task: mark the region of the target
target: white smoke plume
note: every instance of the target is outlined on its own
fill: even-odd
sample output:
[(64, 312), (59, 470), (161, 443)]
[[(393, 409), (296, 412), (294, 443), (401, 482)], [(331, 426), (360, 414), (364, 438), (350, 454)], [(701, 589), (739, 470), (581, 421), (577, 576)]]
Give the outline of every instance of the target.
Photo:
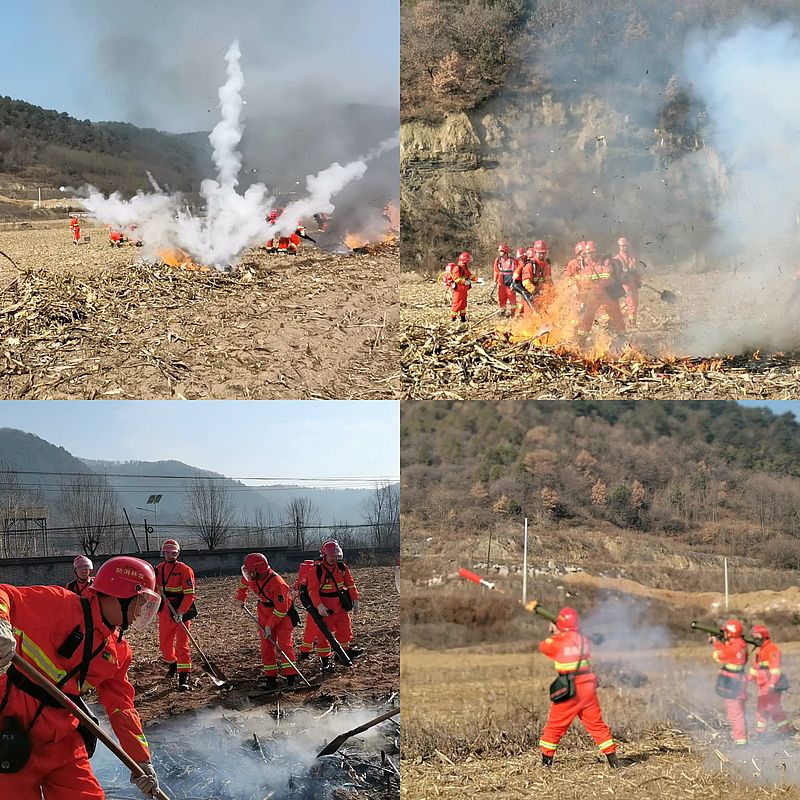
[(399, 146), (399, 136), (383, 142), (366, 156), (343, 166), (336, 162), (316, 175), (306, 176), (308, 196), (290, 203), (276, 225), (270, 225), (266, 218), (274, 202), (263, 183), (254, 183), (241, 195), (237, 189), (243, 159), (238, 149), (243, 133), (242, 120), (244, 77), (240, 64), (241, 54), (238, 41), (234, 41), (226, 53), (227, 79), (219, 91), (221, 118), (209, 136), (213, 151), (212, 159), (217, 171), (217, 179), (206, 179), (201, 183), (200, 193), (206, 203), (202, 213), (194, 214), (184, 207), (181, 196), (165, 193), (151, 176), (154, 193), (139, 193), (128, 201), (116, 193), (108, 197), (91, 187), (83, 206), (101, 223), (125, 231), (136, 225), (143, 240), (146, 256), (157, 257), (157, 251), (179, 247), (199, 263), (224, 269), (237, 263), (246, 248), (263, 243), (274, 235), (291, 233), (303, 220), (318, 212), (331, 213), (334, 209), (332, 198), (352, 181), (362, 178), (367, 169), (367, 163), (393, 147)]
[(713, 327), (703, 323), (690, 330), (687, 345), (694, 352), (733, 352), (760, 348), (781, 349), (797, 345), (798, 333), (793, 314), (784, 314), (786, 298), (793, 290), (791, 278), (799, 265), (800, 159), (797, 137), (800, 126), (800, 99), (788, 88), (800, 81), (800, 40), (793, 25), (786, 23), (766, 27), (749, 24), (730, 34), (696, 33), (687, 44), (683, 73), (706, 107), (710, 128), (710, 148), (720, 157), (721, 170), (703, 154), (697, 153), (698, 168), (706, 172), (709, 183), (717, 186), (719, 203), (714, 212), (715, 234), (712, 251), (722, 268), (718, 283), (718, 304)]

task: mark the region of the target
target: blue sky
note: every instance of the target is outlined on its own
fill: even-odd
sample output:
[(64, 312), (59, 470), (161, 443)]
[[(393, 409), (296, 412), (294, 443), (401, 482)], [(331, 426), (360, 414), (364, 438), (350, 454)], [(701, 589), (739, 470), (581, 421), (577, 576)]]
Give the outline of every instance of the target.
[(354, 477), (399, 478), (399, 401), (4, 401), (0, 403), (0, 426), (28, 431), (83, 458), (152, 461), (173, 459), (233, 477), (327, 478)]
[(761, 406), (769, 408), (774, 414), (779, 415), (789, 412), (793, 413), (795, 417), (800, 419), (800, 401), (772, 401), (750, 400), (743, 400), (738, 402), (747, 407), (754, 407)]
[(0, 93), (93, 121), (116, 120), (173, 131), (207, 130), (216, 122), (217, 88), (224, 80), (224, 52), (235, 37), (240, 40), (246, 97), (252, 110), (277, 110), (286, 104), (303, 104), (311, 122), (316, 101), (366, 102), (399, 107), (399, 3), (395, 0), (187, 0), (83, 0), (78, 4), (54, 0), (30, 0), (3, 4), (3, 46), (0, 50)]

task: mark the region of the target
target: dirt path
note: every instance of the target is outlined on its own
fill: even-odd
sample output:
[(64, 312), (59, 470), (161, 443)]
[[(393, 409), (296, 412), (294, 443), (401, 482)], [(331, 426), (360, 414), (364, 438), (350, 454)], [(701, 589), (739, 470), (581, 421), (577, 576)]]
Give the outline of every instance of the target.
[(66, 223), (58, 227), (6, 225), (0, 233), (0, 248), (23, 268), (19, 271), (0, 258), (0, 397), (31, 399), (157, 399), (393, 398), (399, 391), (397, 335), (398, 325), (397, 284), (399, 247), (385, 246), (366, 254), (332, 254), (308, 246), (296, 257), (269, 256), (263, 251), (249, 251), (238, 274), (188, 272), (142, 264), (138, 248), (110, 248), (103, 228), (85, 228), (90, 243), (73, 246)]

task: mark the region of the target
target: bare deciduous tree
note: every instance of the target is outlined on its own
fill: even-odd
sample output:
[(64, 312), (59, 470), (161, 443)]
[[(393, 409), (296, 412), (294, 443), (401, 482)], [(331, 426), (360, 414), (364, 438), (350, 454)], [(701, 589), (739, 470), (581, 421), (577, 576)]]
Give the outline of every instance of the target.
[(400, 526), (400, 493), (398, 484), (385, 483), (375, 487), (371, 495), (363, 503), (363, 517), (366, 523), (371, 526), (373, 543), (377, 547), (386, 547), (399, 546)]
[(319, 525), (319, 514), (316, 506), (309, 498), (295, 497), (288, 501), (284, 510), (284, 514), (294, 540), (294, 545), (304, 550), (306, 543), (306, 535), (309, 528)]
[(84, 553), (91, 556), (101, 552), (109, 552), (107, 545), (111, 542), (117, 526), (120, 522), (120, 510), (115, 492), (104, 475), (96, 474), (86, 474), (73, 477), (63, 483), (59, 492), (59, 498), (64, 514), (78, 533), (79, 544)]
[(188, 480), (185, 484), (186, 497), (183, 521), (196, 530), (208, 549), (213, 550), (225, 545), (236, 526), (236, 508), (230, 491), (221, 481), (200, 477)]

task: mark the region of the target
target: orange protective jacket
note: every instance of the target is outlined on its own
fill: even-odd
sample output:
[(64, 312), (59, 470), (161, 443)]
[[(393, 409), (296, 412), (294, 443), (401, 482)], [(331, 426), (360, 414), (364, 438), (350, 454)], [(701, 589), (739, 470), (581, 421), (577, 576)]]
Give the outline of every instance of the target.
[(504, 257), (498, 256), (495, 260), (493, 266), (493, 278), (495, 283), (503, 283), (507, 286), (510, 286), (516, 266), (515, 261), (512, 257)]
[(450, 272), (453, 284), (457, 286), (462, 286), (466, 280), (471, 280), (475, 278), (474, 274), (470, 271), (468, 266), (456, 264), (455, 265)]
[(713, 642), (713, 649), (712, 658), (720, 664), (721, 672), (737, 675), (744, 679), (745, 677), (745, 668), (747, 660), (747, 645), (743, 638), (731, 638), (724, 642), (716, 639)]
[(93, 584), (93, 578), (91, 577), (85, 582), (81, 582), (76, 578), (68, 582), (66, 589), (79, 595), (89, 594), (88, 589)]
[(753, 663), (749, 671), (750, 679), (756, 682), (760, 694), (768, 692), (769, 688), (777, 684), (781, 676), (781, 653), (779, 648), (772, 640), (767, 640), (762, 646), (756, 649)]
[(588, 639), (577, 631), (559, 631), (539, 643), (538, 650), (553, 661), (555, 669), (561, 674), (569, 672), (584, 675), (592, 674), (590, 659), (590, 643)]
[[(188, 612), (196, 598), (194, 573), (191, 567), (179, 560), (174, 562), (163, 561), (155, 567), (156, 579), (156, 592), (161, 593), (162, 589), (174, 611), (183, 614)], [(161, 604), (160, 613), (166, 613), (166, 604)]]
[(343, 609), (339, 596), (339, 590), (346, 589), (352, 601), (358, 600), (360, 596), (353, 577), (348, 566), (342, 561), (338, 561), (332, 568), (322, 560), (318, 560), (309, 570), (307, 577), (307, 584), (310, 597), (315, 607), (322, 603), (328, 608), (334, 611), (339, 611)]
[(267, 575), (250, 580), (241, 578), (236, 594), (236, 600), (241, 603), (246, 601), (248, 590), (255, 594), (259, 602), (259, 619), (262, 625), (269, 627), (275, 627), (287, 616), (291, 603), (288, 584), (278, 573), (271, 569)]
[(637, 286), (641, 285), (641, 275), (638, 268), (635, 256), (619, 252), (613, 257), (613, 261), (617, 262), (623, 282), (629, 285), (633, 284)]
[[(17, 640), (17, 653), (55, 684), (82, 663), (84, 645), (82, 641), (69, 656), (58, 654), (73, 631), (85, 633), (85, 622), (81, 598), (65, 588), (50, 586), (17, 587), (0, 583), (0, 617), (10, 622)], [(117, 640), (116, 629), (108, 626), (103, 620), (97, 595), (90, 591), (88, 598), (92, 620), (92, 654), (85, 683), (79, 687), (77, 674), (61, 686), (64, 693), (76, 695), (94, 688), (122, 748), (138, 763), (150, 761), (150, 753), (139, 715), (134, 706), (135, 691), (128, 678), (128, 671), (132, 658), (132, 651), (126, 639)], [(62, 739), (78, 727), (78, 721), (66, 710), (45, 705), (30, 732), (33, 747), (43, 747)], [(23, 726), (29, 726), (40, 706), (40, 701), (17, 686), (7, 674), (0, 677), (0, 701), (8, 693), (14, 693), (24, 706)], [(18, 715), (20, 703), (15, 701), (14, 706)]]

